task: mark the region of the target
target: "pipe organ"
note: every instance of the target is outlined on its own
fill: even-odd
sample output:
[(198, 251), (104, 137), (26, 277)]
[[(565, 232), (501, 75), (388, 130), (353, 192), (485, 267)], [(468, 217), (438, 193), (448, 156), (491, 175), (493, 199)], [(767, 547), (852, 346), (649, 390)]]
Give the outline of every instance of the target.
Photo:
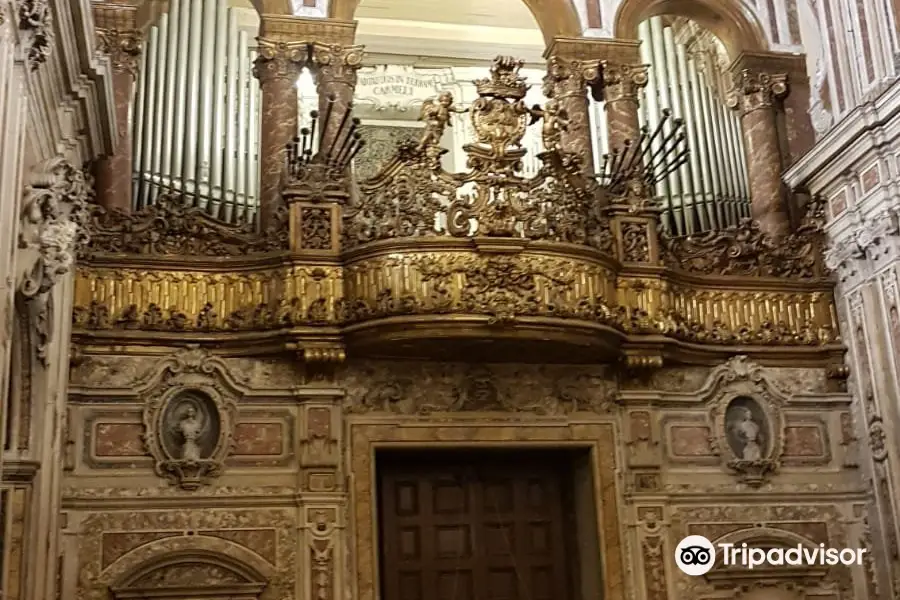
[(256, 54), (254, 36), (242, 26), (243, 10), (228, 6), (227, 0), (172, 0), (169, 9), (149, 31), (138, 80), (134, 116), (134, 197), (138, 209), (153, 204), (160, 194), (169, 193), (183, 196), (191, 203), (228, 222), (253, 221), (257, 216), (259, 176), (260, 89), (252, 71)]
[[(749, 187), (742, 133), (738, 116), (727, 107), (725, 95), (728, 91), (712, 45), (719, 43), (708, 32), (704, 32), (691, 23), (666, 21), (663, 17), (652, 17), (639, 26), (642, 62), (650, 65), (648, 81), (641, 104), (640, 121), (652, 130), (658, 126), (665, 110), (670, 110), (673, 116), (683, 119), (691, 153), (688, 161), (657, 184), (656, 196), (664, 211), (663, 225), (674, 235), (688, 235), (703, 231), (725, 228), (750, 215)], [(701, 45), (697, 39), (702, 37), (705, 43)]]

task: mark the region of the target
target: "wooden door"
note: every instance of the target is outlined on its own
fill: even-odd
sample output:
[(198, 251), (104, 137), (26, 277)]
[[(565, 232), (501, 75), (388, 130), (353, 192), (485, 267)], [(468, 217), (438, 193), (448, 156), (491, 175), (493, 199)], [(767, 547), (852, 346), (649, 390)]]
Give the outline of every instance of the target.
[(569, 548), (564, 495), (568, 486), (567, 471), (556, 462), (506, 455), (502, 458), (469, 455), (465, 461), (432, 459), (416, 463), (388, 462), (379, 467), (380, 479), (382, 600), (571, 600), (572, 594)]

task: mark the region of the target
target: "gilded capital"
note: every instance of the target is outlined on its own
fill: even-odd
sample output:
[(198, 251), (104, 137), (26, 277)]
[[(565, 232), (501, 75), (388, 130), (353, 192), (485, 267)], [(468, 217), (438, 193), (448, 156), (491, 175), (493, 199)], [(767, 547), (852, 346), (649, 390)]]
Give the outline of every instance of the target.
[(552, 56), (548, 59), (547, 72), (543, 81), (543, 94), (549, 98), (557, 98), (561, 99), (573, 95), (582, 96), (586, 86), (597, 86), (601, 80), (602, 69), (600, 60), (590, 60), (568, 59), (557, 56)]
[(261, 84), (265, 84), (268, 80), (285, 79), (293, 82), (298, 78), (303, 67), (308, 64), (309, 46), (306, 42), (280, 42), (259, 38), (258, 54), (254, 67), (254, 75), (259, 79)]
[(113, 67), (116, 72), (129, 74), (136, 78), (138, 69), (138, 64), (142, 50), (142, 35), (140, 31), (134, 30), (97, 29), (97, 47), (99, 52), (109, 56)]
[(785, 97), (788, 92), (787, 74), (783, 73), (774, 74), (744, 69), (734, 74), (734, 84), (728, 99), (729, 108), (739, 110), (744, 114), (763, 108), (771, 108), (776, 100)]
[(357, 72), (362, 63), (364, 52), (364, 45), (346, 45), (320, 43), (316, 42), (312, 44), (311, 62), (317, 73), (317, 80), (319, 84), (327, 84), (342, 83), (353, 87), (356, 83)]
[(641, 64), (624, 64), (605, 62), (602, 73), (604, 89), (604, 100), (608, 102), (614, 102), (622, 100), (628, 100), (637, 102), (640, 91), (648, 82), (648, 73), (649, 65)]

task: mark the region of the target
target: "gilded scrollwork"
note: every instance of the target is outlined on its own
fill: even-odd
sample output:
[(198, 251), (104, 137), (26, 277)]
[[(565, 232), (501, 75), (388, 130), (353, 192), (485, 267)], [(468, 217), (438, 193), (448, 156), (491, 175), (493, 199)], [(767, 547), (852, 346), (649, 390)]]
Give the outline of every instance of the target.
[(271, 230), (260, 234), (251, 223), (230, 223), (216, 219), (203, 209), (191, 205), (186, 197), (163, 194), (154, 204), (136, 212), (109, 210), (94, 204), (88, 226), (91, 236), (91, 244), (85, 248), (84, 258), (101, 254), (133, 254), (163, 256), (208, 256), (212, 257), (241, 256), (257, 253), (286, 251), (288, 244), (287, 218), (284, 212)]
[(104, 29), (97, 29), (98, 52), (109, 56), (113, 67), (116, 71), (127, 73), (137, 78), (139, 60), (142, 50), (142, 35), (140, 31), (134, 30)]
[(824, 245), (824, 234), (821, 228), (822, 224), (818, 217), (822, 206), (819, 201), (813, 201), (808, 208), (807, 218), (803, 226), (793, 234), (777, 239), (770, 237), (761, 230), (757, 222), (748, 219), (733, 227), (719, 231), (711, 231), (700, 235), (675, 238), (664, 234), (660, 236), (665, 264), (673, 269), (707, 275), (720, 275), (812, 279), (824, 277), (826, 273), (822, 257)]

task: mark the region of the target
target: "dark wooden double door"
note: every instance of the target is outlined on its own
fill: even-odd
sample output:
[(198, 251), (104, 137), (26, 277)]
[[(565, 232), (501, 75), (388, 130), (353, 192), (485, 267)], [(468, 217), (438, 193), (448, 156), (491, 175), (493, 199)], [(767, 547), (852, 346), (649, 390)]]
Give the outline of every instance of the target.
[(379, 480), (382, 600), (572, 600), (571, 529), (573, 522), (569, 499), (570, 479), (568, 470), (557, 459), (526, 454), (462, 454), (411, 458), (399, 456), (378, 461)]

